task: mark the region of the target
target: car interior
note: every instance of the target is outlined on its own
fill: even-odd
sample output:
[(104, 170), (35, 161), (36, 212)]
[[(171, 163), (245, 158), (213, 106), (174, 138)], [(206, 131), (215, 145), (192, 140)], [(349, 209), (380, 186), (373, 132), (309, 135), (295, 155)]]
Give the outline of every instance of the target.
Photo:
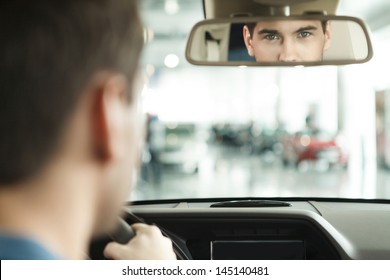
[[(104, 259), (103, 248), (111, 239), (126, 244), (132, 237), (131, 223), (139, 222), (157, 225), (165, 235), (171, 239), (178, 260), (347, 260), (390, 259), (390, 142), (390, 79), (385, 75), (390, 41), (390, 21), (387, 16), (390, 5), (386, 0), (360, 2), (345, 0), (141, 0), (140, 5), (145, 26), (145, 50), (141, 63), (148, 81), (143, 92), (144, 110), (147, 115), (147, 134), (139, 181), (123, 210), (124, 214), (117, 231), (92, 242), (89, 255), (91, 259)], [(251, 23), (255, 26), (266, 24), (304, 22), (305, 29), (300, 28), (297, 36), (311, 37), (314, 23), (330, 23), (330, 46), (320, 59), (278, 61), (259, 61), (244, 44), (243, 31)], [(266, 40), (288, 42), (287, 36), (272, 26), (250, 36), (267, 34)], [(231, 54), (239, 48), (239, 56)]]

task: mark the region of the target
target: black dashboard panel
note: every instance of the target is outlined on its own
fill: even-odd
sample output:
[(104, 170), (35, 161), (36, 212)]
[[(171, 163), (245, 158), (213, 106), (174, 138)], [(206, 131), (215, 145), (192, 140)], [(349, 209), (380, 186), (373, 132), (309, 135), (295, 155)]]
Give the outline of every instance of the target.
[[(241, 208), (233, 207), (217, 208), (209, 207), (217, 202), (222, 202), (227, 199), (195, 199), (184, 201), (177, 200), (161, 201), (145, 201), (135, 202), (125, 207), (125, 217), (128, 223), (141, 222), (158, 225), (173, 241), (176, 245), (184, 259), (212, 259), (212, 246), (219, 243), (234, 247), (229, 249), (222, 258), (287, 259), (356, 259), (367, 260), (390, 259), (390, 200), (377, 200), (318, 198), (276, 198), (290, 203), (290, 207), (245, 207)], [(91, 243), (90, 258), (95, 259), (103, 259), (102, 251), (109, 240), (107, 237)], [(247, 246), (248, 243), (253, 245), (253, 249)]]
[[(212, 248), (213, 243), (224, 242), (229, 242), (231, 248), (235, 247), (237, 251), (235, 256), (234, 252), (225, 258), (232, 259), (287, 259), (342, 259), (337, 250), (323, 233), (314, 224), (307, 220), (294, 218), (254, 218), (243, 214), (232, 218), (228, 218), (224, 215), (216, 213), (209, 213), (206, 217), (203, 215), (198, 216), (194, 213), (189, 214), (181, 213), (178, 215), (173, 214), (169, 215), (161, 215), (161, 213), (136, 213), (136, 214), (147, 222), (153, 223), (160, 227), (169, 237), (176, 242), (186, 254), (189, 259), (204, 260), (208, 260), (212, 259)], [(257, 253), (253, 252), (248, 252), (246, 257), (241, 256), (241, 251), (247, 249), (246, 244), (250, 242), (257, 244), (257, 248), (263, 248), (264, 250)], [(300, 245), (303, 249), (298, 249)]]

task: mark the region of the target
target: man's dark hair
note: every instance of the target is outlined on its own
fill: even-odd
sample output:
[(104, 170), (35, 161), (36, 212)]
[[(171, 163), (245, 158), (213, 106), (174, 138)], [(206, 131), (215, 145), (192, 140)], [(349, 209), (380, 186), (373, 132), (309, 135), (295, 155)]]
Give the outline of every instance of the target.
[[(252, 37), (254, 32), (254, 30), (257, 24), (256, 22), (252, 22), (245, 24), (247, 27), (250, 33), (251, 38)], [(323, 20), (325, 21), (321, 21), (322, 28), (324, 33), (325, 34), (327, 26), (328, 20)]]
[(43, 168), (57, 147), (66, 122), (75, 108), (82, 92), (93, 75), (99, 71), (113, 71), (125, 74), (131, 84), (136, 74), (140, 53), (143, 43), (143, 33), (138, 13), (136, 0), (7, 0), (0, 2), (0, 122), (0, 185), (16, 183), (31, 177)]

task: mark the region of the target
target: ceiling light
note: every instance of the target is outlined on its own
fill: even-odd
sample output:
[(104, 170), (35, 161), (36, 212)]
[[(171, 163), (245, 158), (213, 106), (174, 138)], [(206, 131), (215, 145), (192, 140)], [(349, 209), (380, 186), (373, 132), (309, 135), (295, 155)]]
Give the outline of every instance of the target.
[(166, 13), (170, 15), (174, 15), (178, 13), (180, 8), (178, 3), (177, 0), (165, 0), (165, 9)]
[(179, 64), (180, 61), (178, 56), (174, 54), (170, 54), (165, 57), (164, 62), (165, 66), (169, 68), (176, 68)]

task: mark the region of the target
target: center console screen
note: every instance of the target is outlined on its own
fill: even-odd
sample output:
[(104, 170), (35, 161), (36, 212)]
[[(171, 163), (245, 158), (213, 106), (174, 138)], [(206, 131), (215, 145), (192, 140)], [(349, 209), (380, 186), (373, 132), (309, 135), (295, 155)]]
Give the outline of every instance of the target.
[(305, 259), (305, 243), (301, 240), (282, 240), (272, 241), (268, 240), (260, 241), (259, 240), (253, 241), (236, 241), (220, 240), (220, 241), (211, 241), (211, 258), (215, 260), (301, 260)]

